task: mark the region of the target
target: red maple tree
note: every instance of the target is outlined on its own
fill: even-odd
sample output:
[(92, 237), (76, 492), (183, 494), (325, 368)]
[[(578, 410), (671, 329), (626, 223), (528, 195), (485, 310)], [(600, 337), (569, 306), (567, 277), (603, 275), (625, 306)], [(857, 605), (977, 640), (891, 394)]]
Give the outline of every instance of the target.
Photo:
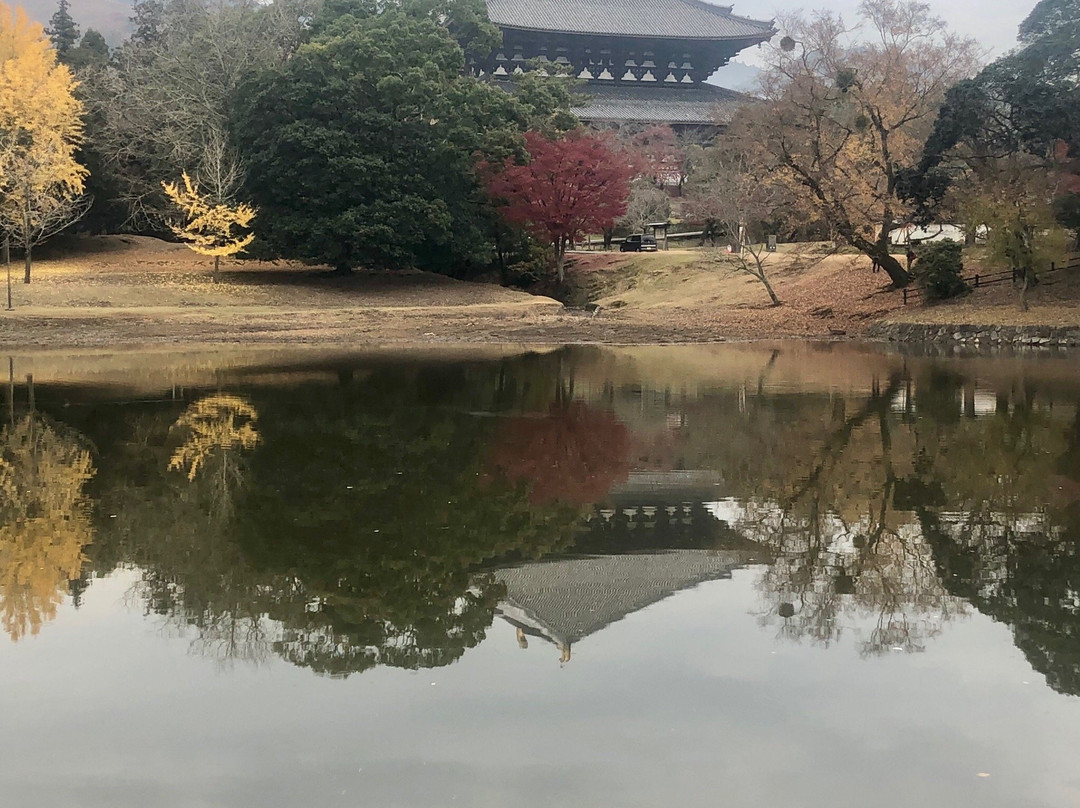
[(497, 166), (483, 166), (489, 195), (505, 202), (502, 212), (507, 221), (525, 226), (554, 246), (557, 278), (563, 282), (566, 248), (578, 237), (587, 232), (600, 232), (613, 226), (614, 221), (625, 213), (630, 189), (629, 182), (634, 170), (605, 137), (576, 130), (553, 140), (536, 131), (524, 134), (530, 160), (524, 164), (517, 164), (511, 158)]

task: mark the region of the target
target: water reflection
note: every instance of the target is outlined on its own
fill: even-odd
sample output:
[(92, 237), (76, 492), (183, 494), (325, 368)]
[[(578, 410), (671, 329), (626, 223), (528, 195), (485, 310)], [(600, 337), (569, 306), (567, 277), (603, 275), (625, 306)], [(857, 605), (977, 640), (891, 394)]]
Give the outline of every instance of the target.
[(44, 624), (53, 619), (65, 594), (78, 594), (85, 549), (92, 541), (94, 533), (84, 489), (94, 472), (89, 443), (80, 434), (34, 411), (16, 417), (13, 399), (8, 422), (0, 433), (0, 624), (13, 641), (39, 632)]
[(1030, 663), (1060, 692), (1080, 695), (1080, 383), (1054, 365), (976, 363), (851, 352), (821, 355), (785, 347), (684, 355), (683, 365), (658, 355), (575, 349), (503, 359), (449, 362), (352, 361), (325, 367), (220, 376), (212, 389), (127, 397), (107, 387), (38, 385), (39, 414), (8, 425), (3, 434), (3, 524), (0, 571), (6, 630), (16, 639), (50, 619), (69, 580), (80, 579), (83, 555), (97, 576), (124, 565), (141, 571), (135, 593), (148, 614), (193, 637), (193, 650), (222, 662), (282, 659), (322, 674), (344, 676), (382, 665), (412, 669), (448, 665), (482, 642), (496, 619), (513, 625), (519, 645), (552, 644), (555, 659), (569, 663), (574, 648), (631, 613), (743, 567), (754, 570), (762, 629), (789, 641), (831, 646), (851, 635), (862, 655), (925, 651), (948, 625), (977, 610), (1007, 624)]

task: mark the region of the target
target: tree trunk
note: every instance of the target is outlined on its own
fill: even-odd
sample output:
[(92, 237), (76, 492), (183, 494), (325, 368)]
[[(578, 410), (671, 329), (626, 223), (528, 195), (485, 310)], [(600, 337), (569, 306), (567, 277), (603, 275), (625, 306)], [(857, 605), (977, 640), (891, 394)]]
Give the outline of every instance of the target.
[(504, 287), (508, 285), (508, 269), (506, 261), (505, 249), (501, 238), (497, 233), (495, 242), (496, 248), (497, 258), (499, 269), (500, 285)]
[(892, 255), (887, 246), (883, 246), (878, 242), (863, 241), (854, 245), (875, 262), (890, 278), (895, 288), (902, 288), (910, 284), (912, 279), (910, 274), (906, 271), (897, 258)]
[(555, 246), (556, 252), (556, 273), (559, 284), (563, 284), (565, 276), (564, 271), (565, 264), (566, 242), (564, 238), (560, 237), (556, 242)]
[(759, 278), (762, 283), (765, 287), (769, 295), (773, 305), (777, 306), (781, 305), (781, 302), (775, 293), (770, 283), (763, 272), (762, 272)]
[(3, 243), (3, 257), (6, 273), (7, 295), (7, 310), (13, 310), (12, 291), (12, 282), (10, 256), (10, 236), (5, 236)]
[(25, 264), (24, 283), (28, 285), (31, 281), (32, 247), (30, 213), (29, 201), (27, 197), (23, 204), (23, 231), (25, 247), (25, 253), (24, 260)]
[(1023, 268), (1023, 283), (1021, 288), (1020, 301), (1020, 309), (1026, 313), (1029, 309), (1029, 304), (1027, 296), (1029, 290), (1037, 281), (1034, 271), (1029, 267)]

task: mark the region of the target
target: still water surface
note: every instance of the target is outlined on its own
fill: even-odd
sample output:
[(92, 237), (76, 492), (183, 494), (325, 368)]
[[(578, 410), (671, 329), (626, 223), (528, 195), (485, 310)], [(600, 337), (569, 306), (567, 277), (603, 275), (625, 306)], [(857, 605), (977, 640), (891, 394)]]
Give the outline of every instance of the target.
[(1080, 806), (1080, 357), (933, 359), (843, 346), (775, 345), (345, 356), (15, 357), (0, 438), (0, 802), (4, 807), (395, 806), (1047, 806)]

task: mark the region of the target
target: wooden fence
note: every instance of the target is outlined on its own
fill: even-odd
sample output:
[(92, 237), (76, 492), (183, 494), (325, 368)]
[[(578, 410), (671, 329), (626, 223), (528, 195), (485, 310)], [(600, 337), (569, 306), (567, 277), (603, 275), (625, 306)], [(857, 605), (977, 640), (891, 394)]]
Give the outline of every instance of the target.
[[(990, 273), (979, 273), (969, 276), (962, 276), (963, 280), (971, 287), (976, 288), (1007, 282), (1022, 280), (1022, 273), (1011, 269)], [(1071, 271), (1080, 270), (1080, 252), (1069, 256), (1064, 263), (1058, 263), (1052, 262), (1049, 269), (1039, 273), (1040, 278), (1052, 273), (1063, 271)], [(925, 300), (925, 290), (917, 288), (904, 288), (902, 292), (904, 305), (919, 300)]]

